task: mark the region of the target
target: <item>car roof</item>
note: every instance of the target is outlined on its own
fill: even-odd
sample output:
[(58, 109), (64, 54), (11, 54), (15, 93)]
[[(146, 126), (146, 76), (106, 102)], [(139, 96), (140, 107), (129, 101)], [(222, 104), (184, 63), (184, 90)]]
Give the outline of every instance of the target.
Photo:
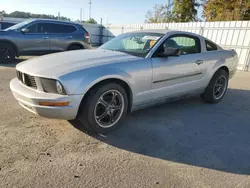
[(164, 34), (164, 35), (168, 33), (171, 34), (183, 34), (192, 35), (198, 37), (202, 37), (202, 36), (191, 32), (183, 31), (174, 30), (164, 29), (152, 29), (148, 30), (142, 30), (130, 32), (131, 33), (151, 33)]
[(148, 30), (145, 30), (133, 31), (129, 33), (154, 33), (161, 34), (165, 34), (170, 31), (166, 29), (152, 29)]
[(52, 22), (55, 23), (61, 23), (64, 24), (62, 23), (68, 24), (81, 25), (79, 23), (68, 21), (61, 20), (49, 19), (31, 19), (29, 20), (36, 21), (44, 21), (52, 23)]

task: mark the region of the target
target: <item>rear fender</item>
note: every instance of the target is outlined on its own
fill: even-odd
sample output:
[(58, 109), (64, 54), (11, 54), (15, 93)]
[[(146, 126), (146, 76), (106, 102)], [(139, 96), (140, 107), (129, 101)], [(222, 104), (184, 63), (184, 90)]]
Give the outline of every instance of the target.
[(217, 61), (214, 65), (210, 71), (208, 71), (208, 78), (206, 84), (205, 83), (206, 87), (207, 87), (210, 82), (210, 81), (213, 77), (213, 76), (216, 72), (216, 71), (225, 66), (226, 67), (227, 67), (225, 61), (225, 59), (221, 59)]

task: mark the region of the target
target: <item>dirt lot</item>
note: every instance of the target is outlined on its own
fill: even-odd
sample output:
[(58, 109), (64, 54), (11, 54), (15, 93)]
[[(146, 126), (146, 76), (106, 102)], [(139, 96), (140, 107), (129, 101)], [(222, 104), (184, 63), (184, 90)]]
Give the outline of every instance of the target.
[(97, 188), (102, 187), (136, 187), (174, 187), (178, 188), (185, 187), (221, 187), (250, 187), (250, 77), (250, 73), (240, 72), (230, 81), (230, 89), (222, 102), (215, 105), (204, 104), (199, 97), (196, 97), (158, 106), (133, 113), (126, 121), (125, 125), (119, 130), (105, 137), (99, 136), (90, 136), (75, 127), (66, 121), (54, 120), (39, 117), (21, 108), (12, 96), (9, 87), (9, 81), (16, 75), (12, 64), (7, 65), (0, 65), (0, 105), (1, 109), (0, 118), (0, 187), (89, 187)]

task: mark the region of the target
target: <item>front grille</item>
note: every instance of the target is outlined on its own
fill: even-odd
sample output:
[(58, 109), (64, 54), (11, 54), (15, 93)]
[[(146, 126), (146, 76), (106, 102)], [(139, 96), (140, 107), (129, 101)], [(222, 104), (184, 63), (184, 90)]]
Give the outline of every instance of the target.
[(21, 82), (25, 85), (32, 88), (37, 89), (36, 80), (35, 82), (35, 77), (25, 73), (23, 73), (19, 71), (17, 71), (17, 77), (19, 80)]

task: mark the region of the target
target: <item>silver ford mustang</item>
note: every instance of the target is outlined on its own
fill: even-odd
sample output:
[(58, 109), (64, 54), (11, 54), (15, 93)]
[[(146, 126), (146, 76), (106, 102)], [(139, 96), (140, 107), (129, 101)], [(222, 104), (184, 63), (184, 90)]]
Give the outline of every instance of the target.
[(234, 50), (225, 50), (211, 41), (199, 35), (187, 32), (160, 30), (149, 30), (123, 34), (106, 43), (97, 49), (91, 50), (82, 50), (59, 53), (43, 56), (26, 61), (16, 66), (17, 76), (9, 83), (14, 96), (23, 108), (45, 117), (69, 120), (78, 119), (87, 130), (97, 133), (106, 133), (115, 129), (121, 124), (120, 122), (125, 116), (129, 112), (153, 105), (157, 103), (174, 100), (194, 94), (200, 94), (204, 101), (210, 103), (216, 103), (222, 99), (226, 92), (228, 85), (228, 80), (235, 74), (238, 62), (238, 57)]

